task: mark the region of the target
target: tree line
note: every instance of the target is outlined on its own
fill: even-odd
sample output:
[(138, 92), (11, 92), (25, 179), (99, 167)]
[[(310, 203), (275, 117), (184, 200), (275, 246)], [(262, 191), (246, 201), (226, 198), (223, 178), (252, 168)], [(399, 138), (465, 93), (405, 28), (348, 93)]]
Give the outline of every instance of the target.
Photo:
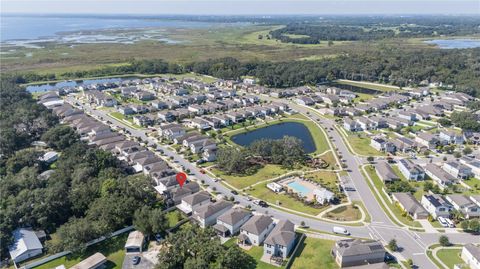
[(231, 57), (189, 63), (182, 65), (164, 62), (163, 60), (144, 60), (132, 61), (128, 64), (117, 66), (111, 66), (87, 71), (67, 72), (59, 75), (30, 73), (10, 74), (10, 79), (17, 83), (25, 83), (50, 79), (78, 79), (86, 77), (131, 74), (141, 73), (146, 74), (169, 73), (177, 74), (189, 72), (193, 72), (225, 79), (239, 79), (245, 76), (253, 76), (257, 78), (260, 84), (269, 87), (290, 87), (314, 84), (337, 79), (344, 79), (361, 80), (391, 84), (398, 86), (417, 86), (424, 82), (441, 82), (446, 85), (450, 85), (453, 90), (464, 92), (474, 96), (480, 96), (480, 71), (477, 67), (480, 63), (480, 48), (457, 50), (434, 50), (430, 49), (408, 50), (389, 48), (380, 48), (375, 51), (356, 52), (320, 60), (280, 62), (255, 61), (243, 62)]

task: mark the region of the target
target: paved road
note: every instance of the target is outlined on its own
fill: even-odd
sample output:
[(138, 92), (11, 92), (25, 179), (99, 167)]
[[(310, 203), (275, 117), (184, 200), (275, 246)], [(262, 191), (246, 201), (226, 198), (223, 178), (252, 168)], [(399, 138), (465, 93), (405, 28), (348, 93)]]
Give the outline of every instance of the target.
[[(438, 242), (439, 234), (413, 232), (403, 227), (396, 226), (385, 213), (372, 193), (360, 171), (359, 166), (363, 164), (361, 158), (350, 153), (339, 134), (334, 127), (335, 121), (320, 117), (307, 108), (293, 104), (289, 102), (290, 106), (301, 113), (306, 115), (318, 122), (327, 129), (328, 135), (332, 137), (333, 143), (338, 149), (348, 167), (348, 177), (356, 190), (357, 196), (350, 196), (359, 198), (365, 206), (372, 219), (371, 224), (360, 227), (347, 227), (353, 237), (381, 239), (386, 245), (391, 239), (396, 239), (398, 244), (402, 249), (400, 255), (406, 259), (411, 258), (419, 268), (431, 269), (436, 267), (426, 256), (425, 251), (428, 245)], [(301, 216), (274, 208), (264, 208), (257, 206), (241, 195), (234, 195), (236, 201), (245, 206), (249, 205), (258, 212), (267, 213), (277, 219), (288, 219), (298, 225), (303, 221), (312, 229), (322, 231), (331, 232), (333, 227), (340, 225)], [(173, 157), (173, 162), (190, 170), (192, 175), (199, 180), (204, 180), (210, 187), (215, 187), (218, 192), (228, 196), (232, 195), (229, 189), (219, 182), (215, 182), (209, 175), (200, 173), (200, 169), (175, 152), (164, 146), (158, 144), (159, 148), (163, 150), (166, 157)], [(112, 125), (129, 130), (132, 135), (150, 143), (157, 144), (153, 138), (148, 137), (145, 130), (136, 130), (113, 118), (109, 117), (105, 111), (93, 109), (88, 106), (82, 107), (88, 114), (111, 121)], [(475, 243), (480, 242), (480, 237), (462, 233), (448, 235), (452, 243)], [(277, 99), (261, 96), (262, 99), (280, 102), (288, 102), (287, 100)], [(73, 98), (66, 98), (73, 104)]]

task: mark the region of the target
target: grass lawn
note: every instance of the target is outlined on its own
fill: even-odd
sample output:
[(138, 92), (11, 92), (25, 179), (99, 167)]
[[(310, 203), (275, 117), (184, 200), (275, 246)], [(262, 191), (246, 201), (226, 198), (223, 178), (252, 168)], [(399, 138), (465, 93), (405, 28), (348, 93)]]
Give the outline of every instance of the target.
[(77, 256), (69, 255), (56, 259), (35, 268), (38, 269), (50, 269), (63, 264), (67, 268), (69, 268), (95, 253), (99, 252), (106, 256), (108, 261), (106, 265), (108, 269), (122, 268), (123, 261), (125, 256), (125, 252), (124, 247), (128, 234), (126, 232), (125, 234), (108, 239), (102, 242), (89, 247), (84, 255)]
[(339, 268), (330, 252), (335, 242), (333, 241), (321, 239), (309, 238), (307, 237), (297, 251), (296, 255), (291, 259), (294, 259), (291, 268), (298, 269), (323, 268), (321, 269), (334, 269)]
[(345, 80), (337, 80), (336, 82), (340, 84), (343, 84), (350, 85), (362, 88), (370, 89), (375, 90), (387, 92), (389, 91), (398, 90), (399, 88), (400, 87), (389, 85), (382, 85), (384, 84), (366, 82)]
[(124, 115), (119, 112), (112, 112), (108, 114), (108, 115), (124, 123), (130, 127), (131, 127), (135, 129), (142, 129), (142, 127), (135, 124), (134, 124), (132, 119), (129, 119), (124, 116)]
[(280, 165), (272, 165), (268, 164), (258, 170), (255, 174), (244, 176), (226, 175), (221, 171), (217, 169), (213, 168), (212, 171), (213, 173), (227, 182), (233, 186), (240, 189), (244, 188), (260, 181), (270, 179), (279, 176), (288, 172), (287, 169), (282, 168)]
[(329, 189), (333, 190), (337, 189), (338, 178), (335, 172), (327, 171), (318, 171), (316, 172), (311, 173), (307, 173), (306, 172), (305, 177), (313, 180), (319, 183), (323, 186)]
[[(374, 186), (372, 186), (368, 180), (367, 182), (371, 188), (376, 188), (385, 201), (387, 205), (393, 213), (403, 224), (415, 227), (421, 227), (420, 223), (412, 220), (402, 215), (402, 211), (397, 205), (390, 203), (385, 193), (381, 190), (384, 184), (377, 175), (374, 168), (371, 166), (367, 166), (365, 170), (366, 170), (373, 182)], [(380, 202), (377, 193), (372, 190), (372, 192), (376, 197), (382, 207), (387, 214), (387, 215), (391, 215), (384, 207), (384, 203)], [(391, 220), (396, 222), (392, 217)]]
[(328, 218), (333, 220), (346, 221), (351, 221), (358, 220), (360, 219), (362, 215), (359, 209), (353, 207), (353, 205), (348, 205), (344, 206), (341, 206), (329, 212), (325, 215)]
[(450, 269), (453, 269), (455, 264), (461, 264), (465, 262), (460, 258), (461, 253), (461, 249), (442, 249), (437, 252), (437, 258), (447, 265)]
[(464, 183), (471, 187), (471, 189), (467, 191), (466, 190), (466, 194), (480, 194), (480, 179), (474, 178), (470, 178), (472, 179), (464, 180), (463, 181)]
[(261, 261), (260, 260), (263, 255), (264, 251), (263, 247), (259, 246), (253, 246), (250, 250), (246, 251), (246, 252), (256, 260), (257, 264), (256, 268), (259, 269), (269, 269), (284, 268), (282, 267), (277, 267), (273, 265), (268, 264)]
[(414, 195), (416, 199), (420, 201), (422, 197), (424, 194), (424, 187), (425, 181), (408, 181), (400, 171), (397, 165), (391, 165), (392, 169), (399, 178), (403, 181), (407, 181), (411, 186), (415, 188), (415, 191)]
[(251, 195), (255, 197), (259, 198), (273, 204), (277, 204), (278, 200), (280, 206), (301, 212), (313, 215), (317, 215), (328, 207), (319, 208), (315, 208), (305, 205), (300, 201), (298, 201), (291, 197), (286, 194), (279, 194), (275, 193), (266, 187), (267, 183), (263, 183), (255, 186), (252, 190), (247, 190), (246, 192)]
[(358, 133), (348, 132), (347, 130), (347, 136), (346, 140), (357, 154), (368, 156), (385, 156), (386, 154), (377, 150), (370, 146), (370, 139), (366, 134), (362, 133)]
[(168, 222), (168, 226), (170, 227), (174, 227), (177, 223), (183, 219), (181, 213), (176, 210), (172, 210), (174, 211), (171, 211), (166, 214), (166, 218)]
[(323, 160), (327, 163), (329, 164), (328, 169), (331, 169), (331, 167), (338, 168), (336, 160), (334, 155), (333, 152), (330, 151), (318, 157), (319, 158)]

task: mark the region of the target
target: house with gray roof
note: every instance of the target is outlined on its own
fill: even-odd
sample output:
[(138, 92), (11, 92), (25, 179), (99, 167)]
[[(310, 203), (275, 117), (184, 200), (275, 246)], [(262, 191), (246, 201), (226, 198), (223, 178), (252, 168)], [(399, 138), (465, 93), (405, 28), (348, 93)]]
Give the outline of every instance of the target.
[(238, 236), (239, 243), (247, 245), (253, 245), (260, 246), (274, 227), (274, 223), (272, 218), (268, 216), (264, 215), (255, 215), (246, 222), (241, 228), (239, 238)]
[(471, 200), (466, 195), (458, 194), (452, 194), (446, 196), (446, 199), (452, 204), (455, 209), (463, 213), (464, 217), (468, 219), (472, 217), (480, 217), (480, 207)]
[(181, 202), (177, 207), (178, 209), (187, 214), (189, 214), (193, 212), (196, 208), (203, 206), (210, 203), (210, 198), (211, 198), (209, 193), (205, 191), (195, 193), (191, 195), (184, 197)]
[(337, 264), (341, 267), (359, 266), (360, 265), (380, 263), (384, 262), (386, 251), (381, 242), (374, 240), (350, 239), (340, 240), (336, 242), (332, 250), (332, 254), (334, 257)]
[(264, 245), (264, 255), (272, 257), (280, 257), (284, 259), (288, 256), (295, 245), (296, 237), (295, 229), (294, 225), (291, 221), (287, 220), (281, 220), (275, 227), (265, 240)]
[(224, 213), (217, 218), (217, 224), (213, 227), (217, 232), (220, 236), (224, 237), (236, 234), (240, 231), (240, 227), (248, 221), (252, 216), (251, 212), (243, 208), (237, 207), (239, 208), (233, 208)]
[(457, 182), (457, 180), (455, 177), (448, 173), (438, 166), (432, 163), (428, 163), (425, 168), (425, 172), (442, 190), (447, 187)]
[(393, 193), (392, 196), (393, 200), (397, 202), (401, 208), (409, 214), (412, 218), (417, 219), (424, 219), (428, 218), (429, 212), (423, 208), (423, 207), (415, 198), (411, 193), (402, 193), (396, 192), (398, 193)]
[(445, 162), (442, 167), (448, 173), (456, 178), (463, 179), (468, 179), (473, 173), (472, 174), (472, 169), (468, 166), (465, 165), (460, 162), (456, 161), (448, 161), (450, 162)]
[(377, 162), (379, 163), (375, 164), (375, 170), (380, 179), (384, 182), (392, 182), (398, 180), (400, 180), (400, 177), (397, 175), (395, 173), (391, 166), (386, 162)]
[(407, 180), (411, 180), (418, 181), (423, 180), (425, 176), (425, 172), (424, 171), (419, 165), (415, 164), (410, 160), (408, 159), (401, 159), (398, 163), (398, 167), (401, 172), (405, 177)]
[(472, 269), (480, 269), (480, 246), (476, 246), (470, 243), (463, 246), (462, 250), (461, 255), (462, 260)]
[(9, 246), (9, 252), (11, 257), (14, 262), (18, 263), (39, 255), (42, 254), (43, 247), (35, 232), (34, 231), (22, 228), (18, 228), (13, 233), (13, 244)]
[(228, 201), (220, 200), (214, 203), (208, 203), (205, 205), (197, 207), (193, 210), (192, 218), (197, 221), (202, 228), (209, 226), (215, 225), (217, 221), (217, 217), (218, 217), (233, 207), (233, 203)]

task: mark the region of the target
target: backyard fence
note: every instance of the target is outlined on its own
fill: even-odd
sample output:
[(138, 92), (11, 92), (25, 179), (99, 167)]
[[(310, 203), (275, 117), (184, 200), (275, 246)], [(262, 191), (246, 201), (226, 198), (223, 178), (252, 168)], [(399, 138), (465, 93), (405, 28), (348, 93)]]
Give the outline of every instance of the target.
[(305, 239), (306, 237), (307, 236), (303, 233), (302, 233), (290, 257), (290, 258), (285, 266), (286, 269), (289, 269), (291, 266), (295, 258), (295, 256), (299, 248)]

